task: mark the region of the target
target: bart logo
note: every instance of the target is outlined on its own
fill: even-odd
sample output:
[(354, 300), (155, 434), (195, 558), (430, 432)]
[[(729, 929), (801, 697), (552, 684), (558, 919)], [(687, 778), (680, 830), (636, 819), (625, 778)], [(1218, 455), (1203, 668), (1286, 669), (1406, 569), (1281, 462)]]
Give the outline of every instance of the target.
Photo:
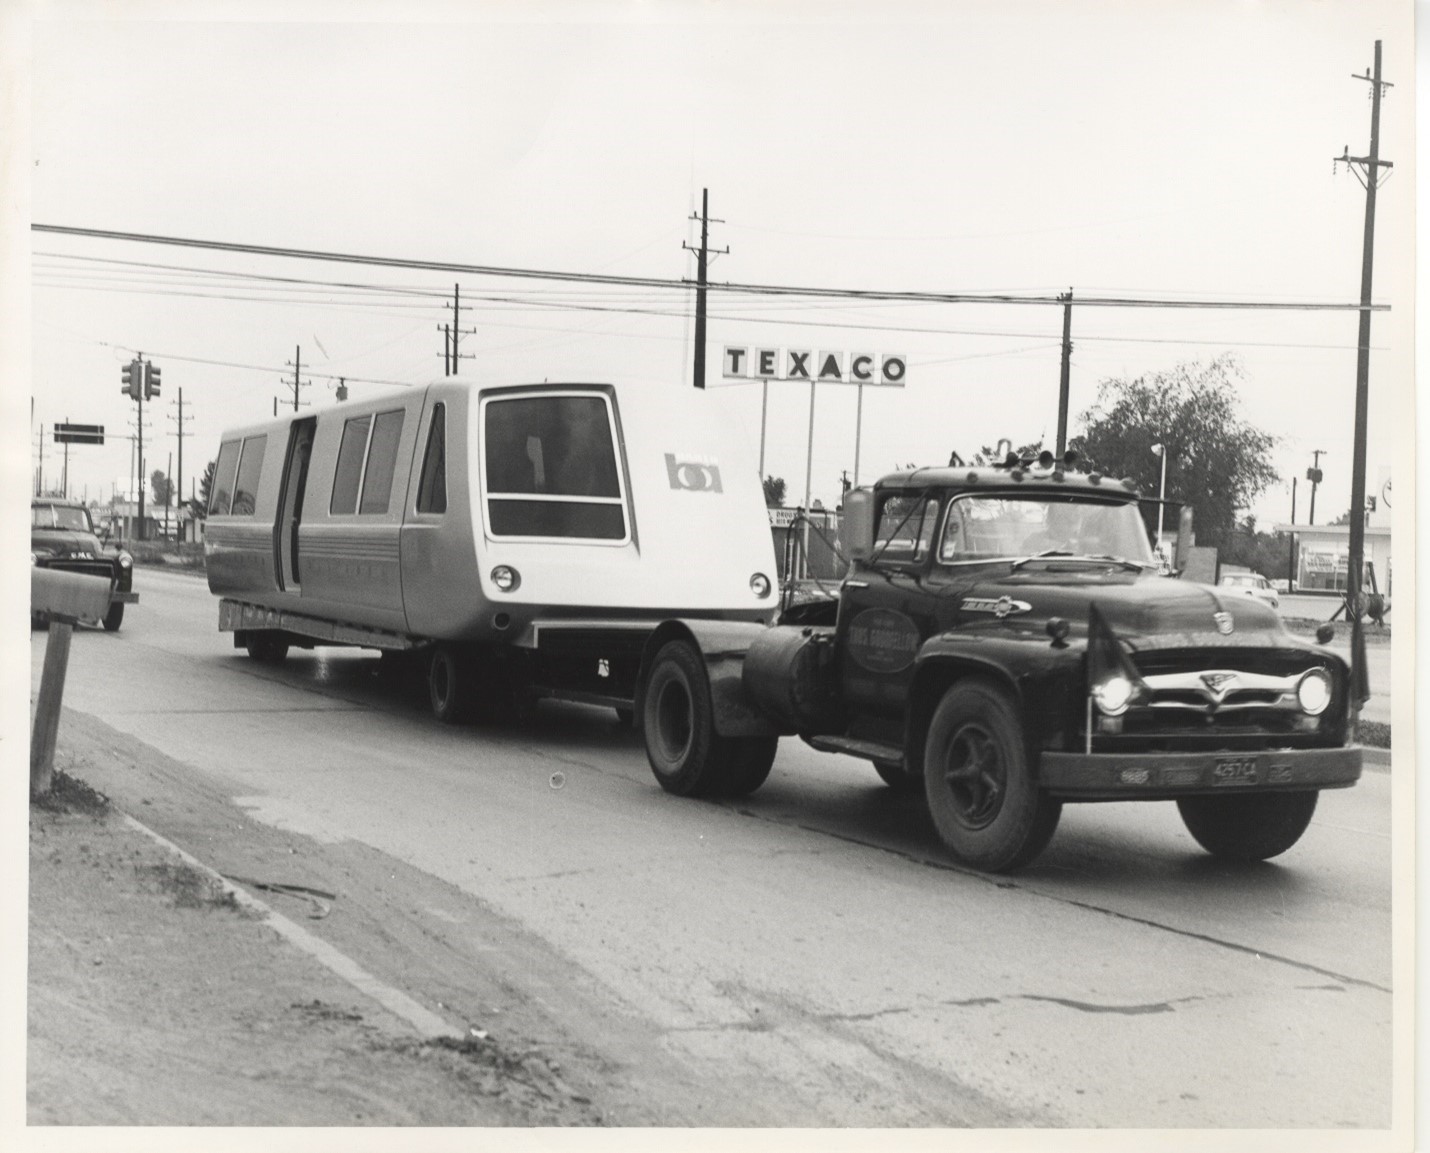
[(671, 489), (723, 493), (718, 464), (692, 461), (678, 461), (672, 453), (665, 453), (665, 460)]

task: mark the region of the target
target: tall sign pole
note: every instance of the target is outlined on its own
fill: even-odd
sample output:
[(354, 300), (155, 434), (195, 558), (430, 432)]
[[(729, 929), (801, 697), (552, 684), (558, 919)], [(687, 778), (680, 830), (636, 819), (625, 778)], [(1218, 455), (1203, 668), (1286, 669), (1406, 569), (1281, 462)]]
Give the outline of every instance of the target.
[(1382, 41), (1375, 41), (1373, 73), (1354, 77), (1372, 82), (1372, 109), (1369, 155), (1358, 158), (1350, 157), (1347, 150), (1341, 158), (1361, 178), (1367, 193), (1365, 213), (1359, 322), (1349, 541), (1350, 552), (1347, 579), (1347, 603), (1352, 623), (1353, 694), (1352, 705), (1357, 717), (1364, 697), (1368, 694), (1362, 625), (1361, 591), (1363, 571), (1365, 515), (1365, 486), (1371, 305), (1376, 195), (1382, 168), (1391, 168), (1391, 162), (1379, 158), (1379, 125), (1381, 100), (1384, 88), (1390, 86), (1381, 80)]

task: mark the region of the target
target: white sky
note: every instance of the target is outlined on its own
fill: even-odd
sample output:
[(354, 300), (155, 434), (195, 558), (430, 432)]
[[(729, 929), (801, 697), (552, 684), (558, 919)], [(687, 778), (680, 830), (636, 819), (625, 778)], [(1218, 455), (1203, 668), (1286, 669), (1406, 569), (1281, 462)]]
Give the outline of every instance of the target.
[[(714, 280), (856, 288), (1352, 302), (1359, 296), (1365, 191), (1333, 156), (1368, 151), (1370, 67), (1375, 39), (1384, 40), (1381, 154), (1396, 165), (1379, 198), (1374, 298), (1393, 307), (1373, 318), (1368, 488), (1412, 442), (1393, 400), (1412, 375), (1413, 9), (1409, 2), (1099, 2), (519, 4), (184, 5), (54, 3), (34, 6), (30, 215), (38, 223), (427, 260), (673, 278), (694, 276), (692, 212), (710, 189)], [(442, 325), (455, 276), (33, 233), (30, 457), (55, 421), (104, 424), (109, 443), (70, 452), (70, 492), (105, 497), (129, 487), (134, 404), (119, 392), (120, 367), (140, 349), (163, 368), (164, 396), (146, 408), (146, 471), (167, 467), (182, 386), (187, 424), (182, 478), (186, 494), (228, 425), (269, 416), (300, 345), (309, 402), (329, 406), (338, 374), (362, 397), (374, 381), (420, 382), (442, 375)], [(718, 385), (723, 343), (902, 352), (910, 359), (908, 388), (865, 392), (860, 479), (997, 441), (1055, 437), (1061, 310), (1053, 306), (791, 304), (712, 293), (708, 376)], [(1242, 415), (1283, 440), (1275, 460), (1285, 480), (1254, 508), (1264, 523), (1288, 519), (1293, 474), (1305, 520), (1312, 449), (1324, 449), (1318, 523), (1350, 506), (1356, 314), (1100, 309), (1074, 308), (1071, 434), (1105, 376), (1153, 371), (1231, 349), (1243, 359)], [(690, 295), (463, 276), (465, 378), (502, 383), (538, 379), (690, 381)], [(855, 451), (855, 390), (827, 386), (817, 398), (813, 494), (831, 504)], [(786, 478), (792, 502), (804, 494), (809, 389), (771, 385), (766, 471)], [(427, 290), (428, 296), (287, 287), (104, 263), (126, 261)], [(754, 441), (760, 436), (760, 388), (753, 384), (725, 394)], [(47, 484), (61, 457), (45, 444)], [(665, 317), (589, 308), (659, 309)]]

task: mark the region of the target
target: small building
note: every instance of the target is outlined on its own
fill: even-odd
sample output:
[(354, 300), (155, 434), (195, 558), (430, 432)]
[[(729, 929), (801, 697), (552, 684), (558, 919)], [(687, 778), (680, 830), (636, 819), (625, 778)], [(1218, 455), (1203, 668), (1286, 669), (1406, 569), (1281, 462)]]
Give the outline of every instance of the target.
[[(1274, 527), (1277, 532), (1295, 534), (1297, 592), (1342, 592), (1346, 591), (1349, 566), (1349, 525), (1317, 525), (1278, 523)], [(1391, 530), (1389, 526), (1372, 522), (1364, 531), (1364, 557), (1367, 570), (1363, 578), (1363, 589), (1391, 596), (1392, 574)]]

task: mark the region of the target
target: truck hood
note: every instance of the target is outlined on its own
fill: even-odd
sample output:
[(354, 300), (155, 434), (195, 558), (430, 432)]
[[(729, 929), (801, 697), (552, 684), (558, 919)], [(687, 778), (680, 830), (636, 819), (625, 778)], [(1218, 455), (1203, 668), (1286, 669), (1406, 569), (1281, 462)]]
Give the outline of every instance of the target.
[(1001, 620), (1041, 630), (1050, 617), (1067, 619), (1071, 636), (1086, 636), (1090, 605), (1094, 603), (1116, 636), (1135, 650), (1208, 646), (1286, 644), (1289, 637), (1276, 611), (1260, 601), (1241, 595), (1224, 595), (1210, 586), (1169, 578), (1093, 569), (1078, 571), (1058, 571), (1059, 566), (1023, 569), (978, 583), (960, 605), (965, 621), (971, 624), (986, 612), (990, 623), (996, 623), (1003, 598), (1012, 601)]
[(96, 557), (108, 557), (115, 554), (104, 549), (96, 535), (80, 531), (52, 530), (32, 531), (31, 550), (38, 554), (57, 556), (90, 555)]

